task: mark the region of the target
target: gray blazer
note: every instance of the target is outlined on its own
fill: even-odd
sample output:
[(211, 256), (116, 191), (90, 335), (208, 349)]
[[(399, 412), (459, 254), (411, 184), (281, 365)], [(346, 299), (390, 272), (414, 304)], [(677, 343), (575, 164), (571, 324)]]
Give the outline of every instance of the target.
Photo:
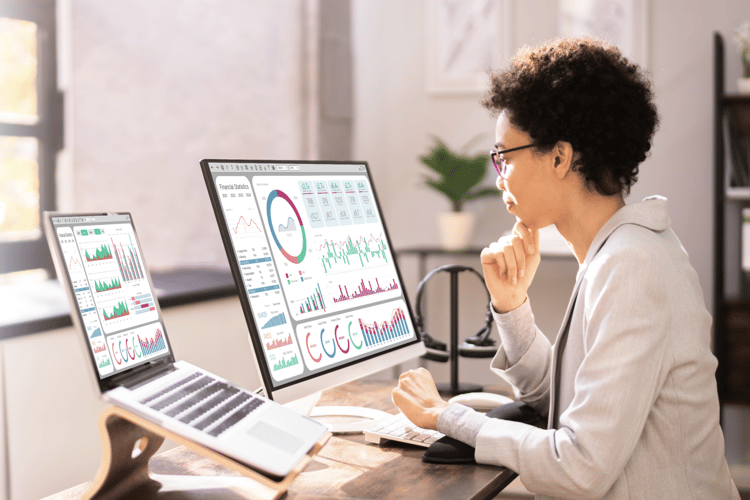
[(724, 439), (719, 423), (719, 406), (715, 377), (717, 362), (710, 350), (711, 321), (695, 271), (671, 227), (664, 198), (654, 197), (622, 208), (606, 223), (595, 238), (578, 273), (573, 295), (554, 347), (535, 325), (529, 301), (513, 312), (495, 317), (499, 328), (533, 328), (536, 336), (528, 350), (516, 364), (510, 367), (502, 345), (491, 364), (493, 370), (513, 385), (518, 397), (549, 417), (550, 429), (544, 430), (522, 424), (488, 419), (478, 432), (475, 455), (477, 462), (507, 466), (518, 473), (523, 484), (539, 498), (614, 499), (740, 499), (724, 455)]

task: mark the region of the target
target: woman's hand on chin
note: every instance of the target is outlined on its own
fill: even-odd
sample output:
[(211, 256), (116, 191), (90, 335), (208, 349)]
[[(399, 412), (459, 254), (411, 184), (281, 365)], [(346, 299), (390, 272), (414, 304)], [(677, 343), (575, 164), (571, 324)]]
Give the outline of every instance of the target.
[(486, 284), (492, 298), (492, 304), (497, 312), (505, 313), (519, 307), (526, 299), (528, 289), (534, 277), (541, 259), (539, 251), (539, 231), (535, 229), (530, 229), (518, 219), (511, 234), (503, 237), (482, 250), (480, 257)]

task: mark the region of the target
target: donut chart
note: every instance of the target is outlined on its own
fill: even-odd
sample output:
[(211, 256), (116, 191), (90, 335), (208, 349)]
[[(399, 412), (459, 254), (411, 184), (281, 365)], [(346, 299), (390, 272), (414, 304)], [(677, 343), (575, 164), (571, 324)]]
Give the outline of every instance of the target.
[[(267, 198), (267, 218), (270, 232), (277, 247), (284, 257), (289, 261), (295, 264), (301, 263), (305, 257), (307, 245), (306, 236), (304, 226), (299, 212), (294, 204), (287, 194), (282, 191), (277, 189), (270, 192)], [(298, 222), (302, 240), (302, 245), (300, 253), (296, 256), (289, 253), (282, 245), (278, 238), (274, 225), (271, 213), (271, 209), (273, 202), (278, 198), (286, 202), (290, 207), (294, 213)]]
[(342, 353), (347, 354), (351, 348), (351, 344), (349, 340), (347, 338), (346, 340), (347, 344), (346, 349), (343, 348), (339, 342), (338, 332), (339, 326), (337, 324), (334, 333), (334, 339), (339, 349)]
[(321, 347), (323, 351), (329, 358), (333, 358), (335, 356), (336, 352), (336, 348), (337, 344), (335, 340), (335, 335), (334, 338), (334, 342), (330, 342), (333, 346), (333, 351), (329, 353), (325, 346), (325, 342), (323, 338), (323, 335), (325, 331), (325, 329), (321, 329), (320, 335), (320, 339)]
[(319, 363), (322, 359), (322, 354), (321, 354), (316, 358), (312, 353), (310, 349), (309, 340), (311, 334), (312, 333), (308, 332), (306, 338), (306, 343), (307, 351), (310, 357), (315, 363)]
[(359, 345), (355, 344), (353, 339), (352, 336), (351, 327), (353, 323), (354, 322), (350, 321), (348, 326), (348, 330), (349, 336), (351, 343), (357, 350), (361, 349), (362, 346), (364, 342), (362, 341), (361, 340)]

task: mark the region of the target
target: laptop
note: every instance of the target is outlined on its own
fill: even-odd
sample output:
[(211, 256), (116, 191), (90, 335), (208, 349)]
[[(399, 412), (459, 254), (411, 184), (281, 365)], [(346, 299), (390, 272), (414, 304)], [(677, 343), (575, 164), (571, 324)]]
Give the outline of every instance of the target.
[(234, 459), (246, 466), (274, 479), (285, 477), (328, 431), (327, 426), (282, 405), (239, 387), (216, 375), (184, 361), (176, 361), (130, 213), (71, 214), (44, 212), (44, 229), (59, 279), (69, 298), (73, 322), (80, 331), (94, 379), (102, 398), (168, 430)]

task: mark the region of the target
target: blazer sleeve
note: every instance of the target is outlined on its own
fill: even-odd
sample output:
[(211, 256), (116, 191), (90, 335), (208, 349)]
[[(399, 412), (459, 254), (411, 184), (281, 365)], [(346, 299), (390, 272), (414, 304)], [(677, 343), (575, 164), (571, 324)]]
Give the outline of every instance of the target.
[[(522, 305), (515, 310), (504, 314), (499, 314), (493, 310), (494, 319), (499, 330), (518, 329), (523, 329), (528, 331), (533, 340), (524, 354), (515, 364), (510, 365), (506, 352), (505, 346), (501, 344), (490, 365), (490, 369), (513, 386), (516, 398), (528, 404), (541, 414), (547, 416), (549, 409), (549, 388), (550, 378), (549, 374), (552, 357), (552, 347), (548, 339), (536, 326), (529, 298)], [(513, 333), (504, 336), (501, 332), (501, 338), (513, 338)]]
[[(583, 331), (571, 330), (570, 335), (583, 335), (586, 353), (575, 376), (573, 401), (560, 416), (560, 428), (544, 430), (514, 422), (490, 420), (481, 429), (478, 436), (475, 457), (477, 462), (505, 466), (519, 473), (520, 479), (530, 491), (557, 497), (598, 498), (604, 495), (623, 471), (639, 440), (649, 414), (665, 380), (670, 314), (667, 305), (667, 290), (669, 286), (669, 267), (644, 249), (634, 249), (631, 244), (625, 252), (605, 245), (586, 271), (586, 282), (579, 294), (577, 307), (585, 307)], [(525, 366), (514, 366), (505, 371), (506, 376), (512, 370), (524, 370)], [(570, 328), (582, 328), (574, 324)]]

